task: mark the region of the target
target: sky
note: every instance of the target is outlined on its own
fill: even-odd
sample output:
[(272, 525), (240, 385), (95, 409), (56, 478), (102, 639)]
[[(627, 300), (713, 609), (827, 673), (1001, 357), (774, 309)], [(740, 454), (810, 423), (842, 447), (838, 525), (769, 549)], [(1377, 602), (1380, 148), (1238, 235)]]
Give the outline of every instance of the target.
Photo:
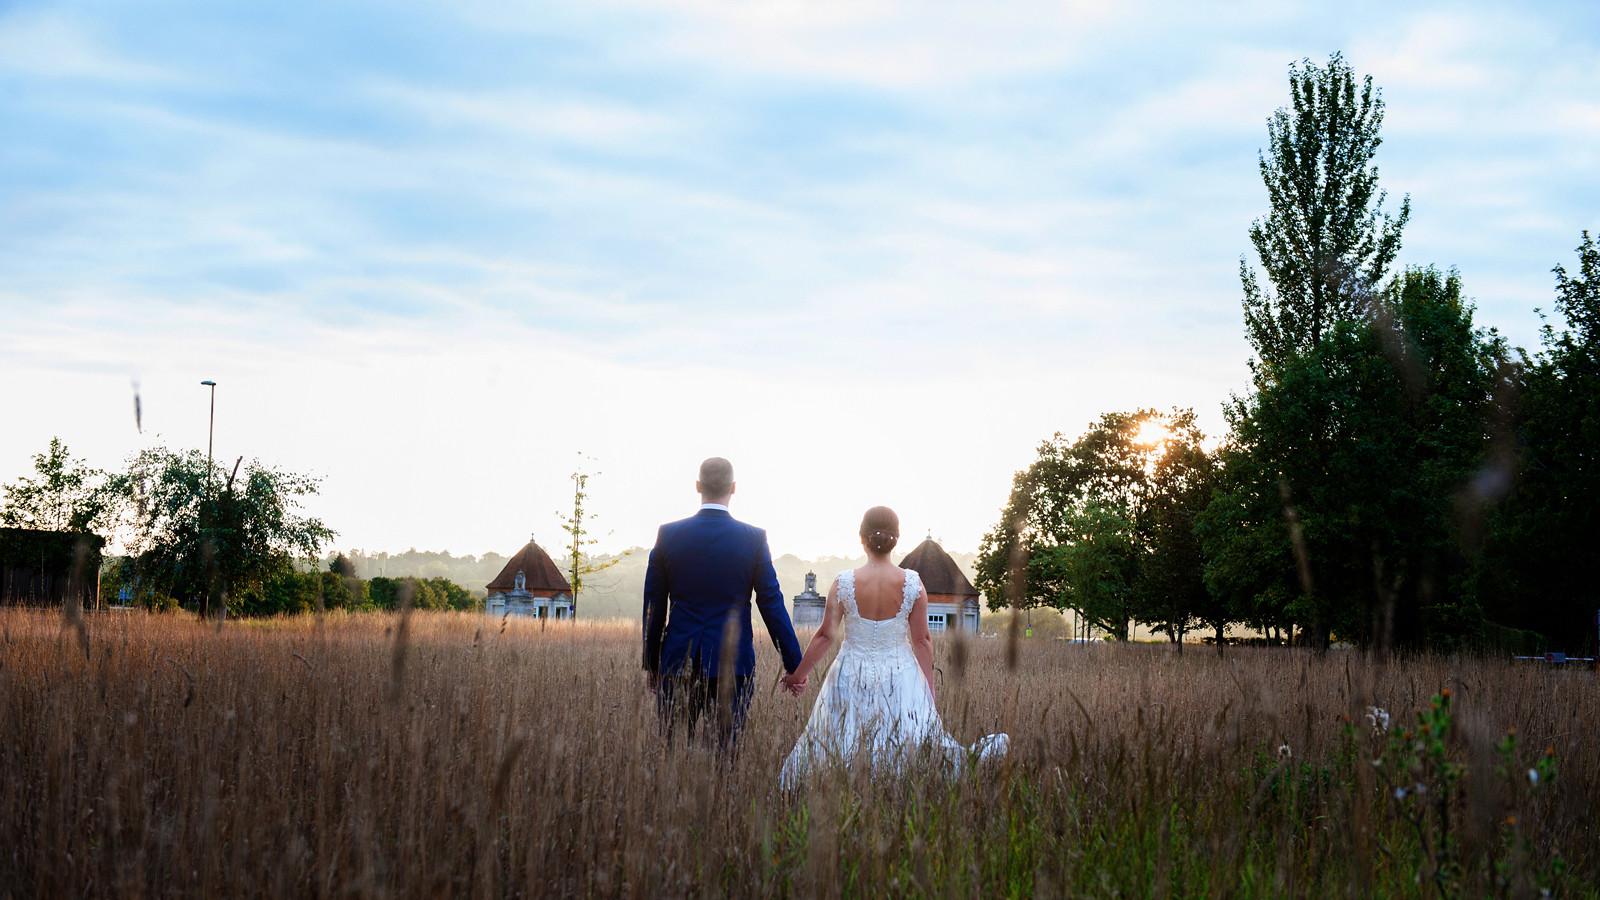
[(693, 513), (698, 460), (720, 454), (736, 465), (735, 515), (767, 528), (774, 554), (854, 554), (860, 513), (878, 503), (898, 509), (904, 531), (975, 551), (1040, 441), (1118, 409), (1194, 407), (1209, 434), (1223, 432), (1222, 404), (1249, 387), (1238, 270), (1251, 221), (1267, 213), (1257, 165), (1268, 115), (1287, 102), (1287, 66), (1337, 51), (1381, 88), (1388, 107), (1377, 161), (1390, 210), (1409, 194), (1413, 211), (1398, 264), (1458, 267), (1480, 322), (1532, 351), (1558, 263), (1572, 267), (1581, 230), (1600, 230), (1600, 3), (1067, 2), (588, 0), (584, 2), (0, 3), (0, 482), (23, 475), (54, 435), (93, 465), (111, 470), (142, 447), (206, 448), (209, 378), (216, 386), (215, 451), (322, 478), (305, 510), (338, 531), (338, 549), (513, 553), (530, 535), (555, 547), (576, 469), (586, 471), (599, 551), (651, 545), (657, 524)]

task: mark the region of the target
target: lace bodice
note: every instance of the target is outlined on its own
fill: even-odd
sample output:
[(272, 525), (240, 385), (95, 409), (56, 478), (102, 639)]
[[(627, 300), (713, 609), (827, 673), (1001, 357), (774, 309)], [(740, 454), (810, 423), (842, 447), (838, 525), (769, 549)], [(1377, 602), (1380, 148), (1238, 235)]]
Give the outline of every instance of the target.
[(838, 575), (838, 596), (844, 611), (845, 634), (840, 654), (874, 654), (891, 653), (903, 648), (909, 652), (909, 614), (922, 588), (917, 571), (907, 569), (905, 575), (901, 606), (893, 617), (883, 620), (866, 619), (860, 615), (855, 596), (855, 571), (849, 570)]

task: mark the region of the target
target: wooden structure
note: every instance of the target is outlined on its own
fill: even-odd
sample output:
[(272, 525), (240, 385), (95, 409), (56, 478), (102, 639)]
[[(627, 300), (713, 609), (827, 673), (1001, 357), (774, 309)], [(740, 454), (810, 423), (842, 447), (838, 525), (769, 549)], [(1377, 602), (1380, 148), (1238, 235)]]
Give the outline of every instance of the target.
[(492, 616), (512, 615), (539, 618), (572, 619), (577, 612), (571, 585), (549, 555), (530, 537), (529, 542), (511, 558), (496, 578), (488, 584), (485, 611)]
[(937, 633), (948, 629), (961, 629), (976, 633), (979, 625), (979, 593), (957, 564), (937, 542), (929, 538), (909, 553), (899, 564), (900, 568), (917, 570), (928, 596), (928, 616), (930, 631)]
[(84, 609), (99, 608), (99, 578), (105, 539), (92, 533), (0, 528), (0, 606), (58, 607), (76, 598)]

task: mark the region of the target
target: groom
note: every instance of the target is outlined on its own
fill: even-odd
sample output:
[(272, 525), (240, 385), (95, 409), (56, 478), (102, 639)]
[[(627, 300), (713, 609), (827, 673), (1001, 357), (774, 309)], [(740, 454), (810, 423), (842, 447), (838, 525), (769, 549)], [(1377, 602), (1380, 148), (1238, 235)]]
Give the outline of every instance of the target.
[(733, 520), (727, 508), (735, 487), (731, 463), (719, 457), (702, 462), (696, 487), (703, 501), (696, 516), (661, 526), (649, 559), (644, 589), (643, 663), (648, 688), (656, 693), (659, 712), (670, 737), (676, 723), (683, 720), (691, 739), (701, 716), (714, 723), (720, 747), (732, 749), (751, 701), (755, 663), (750, 605), (752, 591), (786, 672), (794, 672), (802, 655), (776, 578), (764, 530)]

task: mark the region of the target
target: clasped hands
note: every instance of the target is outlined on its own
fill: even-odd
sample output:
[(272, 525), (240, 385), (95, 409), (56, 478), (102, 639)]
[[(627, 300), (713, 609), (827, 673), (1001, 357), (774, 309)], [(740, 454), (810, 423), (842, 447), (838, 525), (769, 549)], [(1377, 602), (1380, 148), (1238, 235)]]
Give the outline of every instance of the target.
[(781, 677), (780, 682), (783, 689), (795, 696), (801, 695), (807, 686), (808, 676), (799, 675), (795, 673), (787, 673)]

